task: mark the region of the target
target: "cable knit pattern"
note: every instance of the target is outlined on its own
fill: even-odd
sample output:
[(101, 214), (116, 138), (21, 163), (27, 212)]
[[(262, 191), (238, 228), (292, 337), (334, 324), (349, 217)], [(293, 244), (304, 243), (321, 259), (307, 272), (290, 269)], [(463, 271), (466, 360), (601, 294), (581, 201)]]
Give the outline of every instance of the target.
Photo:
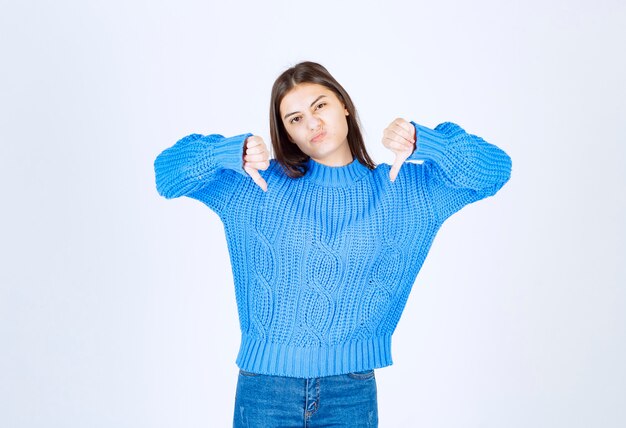
[(389, 179), (390, 164), (380, 164), (372, 171), (355, 158), (350, 164), (339, 167), (327, 166), (308, 159), (306, 175), (296, 180), (288, 177), (273, 158), (267, 171), (259, 171), (269, 186), (266, 193), (243, 171), (243, 145), (250, 133), (228, 138), (216, 134), (187, 136), (159, 154), (154, 163), (158, 193), (167, 198), (187, 196), (201, 201), (218, 214), (224, 225), (232, 268), (242, 338), (236, 364), (242, 369), (256, 373), (306, 378), (334, 375), (392, 365), (391, 340), (415, 280), (437, 232), (445, 219), (468, 204), (495, 194), (510, 178), (511, 160), (504, 151), (448, 121), (430, 129), (412, 122), (416, 131), (416, 148), (407, 160), (418, 160), (422, 163), (405, 162), (394, 182)]

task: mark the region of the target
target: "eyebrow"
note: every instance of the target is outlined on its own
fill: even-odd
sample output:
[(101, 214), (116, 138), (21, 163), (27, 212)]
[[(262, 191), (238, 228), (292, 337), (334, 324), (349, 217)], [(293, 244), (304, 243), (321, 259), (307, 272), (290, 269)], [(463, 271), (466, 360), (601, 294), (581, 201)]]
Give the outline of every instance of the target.
[[(321, 98), (326, 97), (326, 95), (321, 95), (313, 101), (310, 106), (313, 107)], [(290, 116), (295, 114), (299, 112), (293, 112), (285, 115), (284, 118), (285, 119)]]

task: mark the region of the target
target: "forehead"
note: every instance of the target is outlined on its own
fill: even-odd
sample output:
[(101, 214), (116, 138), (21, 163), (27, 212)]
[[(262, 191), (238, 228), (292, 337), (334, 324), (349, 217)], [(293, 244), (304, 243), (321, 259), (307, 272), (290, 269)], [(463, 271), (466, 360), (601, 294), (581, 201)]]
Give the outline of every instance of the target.
[(285, 94), (281, 102), (280, 107), (281, 111), (285, 108), (299, 108), (301, 104), (307, 107), (320, 95), (325, 95), (331, 97), (336, 98), (335, 93), (323, 85), (312, 83), (302, 83), (297, 85)]

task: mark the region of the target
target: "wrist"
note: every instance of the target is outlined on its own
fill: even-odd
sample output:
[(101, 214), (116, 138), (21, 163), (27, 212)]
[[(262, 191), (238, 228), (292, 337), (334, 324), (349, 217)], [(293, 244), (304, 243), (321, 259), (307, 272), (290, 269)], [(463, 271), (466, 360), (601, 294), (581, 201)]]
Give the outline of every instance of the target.
[(439, 131), (437, 131), (411, 121), (411, 123), (414, 127), (415, 135), (415, 149), (408, 159), (413, 160), (418, 160), (431, 159), (435, 160), (442, 157), (447, 143), (446, 135)]
[(243, 168), (243, 160), (245, 149), (245, 140), (254, 134), (248, 133), (239, 135), (218, 140), (212, 144), (212, 153), (219, 165), (225, 168), (236, 171), (243, 175), (248, 175)]

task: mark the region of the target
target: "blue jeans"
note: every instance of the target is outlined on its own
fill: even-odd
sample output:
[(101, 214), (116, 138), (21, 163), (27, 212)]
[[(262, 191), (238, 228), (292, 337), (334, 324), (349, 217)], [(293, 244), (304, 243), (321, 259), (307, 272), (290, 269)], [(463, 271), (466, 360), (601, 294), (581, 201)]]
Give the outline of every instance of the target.
[(298, 378), (257, 374), (240, 369), (236, 391), (233, 428), (274, 428), (353, 427), (378, 427), (377, 389), (374, 369), (369, 370), (316, 378)]

